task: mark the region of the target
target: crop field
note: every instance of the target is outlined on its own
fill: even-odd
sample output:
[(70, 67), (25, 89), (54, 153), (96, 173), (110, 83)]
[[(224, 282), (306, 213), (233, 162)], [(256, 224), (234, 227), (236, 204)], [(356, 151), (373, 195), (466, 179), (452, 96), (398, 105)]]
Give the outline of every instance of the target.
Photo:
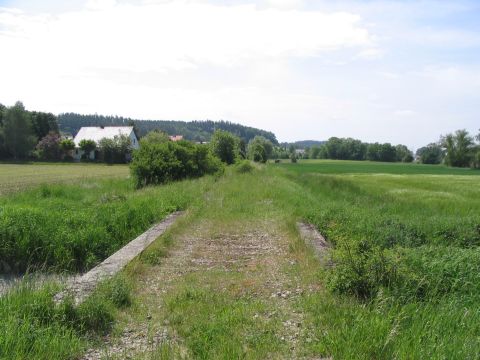
[[(28, 357), (34, 349), (45, 358), (76, 358), (92, 345), (112, 358), (128, 355), (137, 359), (195, 358), (200, 359), (246, 358), (421, 359), (474, 359), (480, 356), (480, 172), (435, 166), (316, 160), (253, 167), (249, 170), (229, 167), (223, 177), (207, 177), (138, 190), (126, 179), (90, 180), (69, 184), (50, 184), (0, 198), (0, 259), (9, 256), (9, 265), (21, 268), (44, 263), (52, 268), (73, 271), (88, 268), (172, 210), (187, 209), (187, 215), (130, 265), (123, 275), (131, 289), (131, 307), (106, 311), (127, 288), (120, 282), (100, 294), (104, 308), (78, 310), (73, 321), (65, 321), (67, 310), (56, 308), (46, 300), (46, 290), (36, 294), (23, 290), (0, 299), (0, 304), (9, 308), (0, 315), (0, 348), (8, 348), (3, 357)], [(312, 248), (300, 238), (295, 224), (301, 220), (313, 223), (332, 245), (326, 267), (315, 258)], [(115, 328), (109, 330), (115, 346), (90, 341), (83, 335), (94, 323), (89, 322), (95, 311)], [(22, 298), (39, 303), (56, 316), (47, 323), (33, 308), (26, 317)], [(25, 324), (37, 338), (23, 336), (15, 327), (20, 318), (35, 319)], [(140, 337), (150, 341), (144, 346), (138, 345)], [(42, 340), (51, 347), (41, 348)], [(87, 306), (95, 308), (93, 299)]]
[(69, 163), (61, 164), (0, 164), (0, 196), (10, 193), (23, 190), (43, 184), (60, 183), (69, 183), (81, 180), (90, 179), (119, 178), (126, 178), (129, 174), (129, 170), (127, 166), (123, 165), (108, 166), (103, 164), (82, 164), (84, 163), (74, 164)]

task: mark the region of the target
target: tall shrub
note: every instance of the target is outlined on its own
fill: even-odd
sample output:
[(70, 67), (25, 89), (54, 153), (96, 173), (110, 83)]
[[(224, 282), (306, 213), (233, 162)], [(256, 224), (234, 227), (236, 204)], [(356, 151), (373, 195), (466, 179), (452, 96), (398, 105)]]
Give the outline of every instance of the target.
[(59, 134), (54, 132), (50, 132), (40, 140), (36, 147), (38, 154), (39, 158), (43, 160), (61, 160), (62, 151), (60, 145), (61, 138)]
[(270, 141), (265, 138), (261, 136), (257, 136), (249, 142), (248, 147), (248, 158), (256, 162), (260, 162), (265, 163), (271, 155), (273, 151), (273, 145)]
[(199, 177), (206, 174), (211, 174), (217, 172), (222, 169), (221, 161), (211, 154), (208, 147), (204, 145), (196, 144), (186, 141), (157, 143), (145, 141), (141, 143), (140, 149), (136, 150), (133, 155), (133, 159), (130, 167), (136, 186), (140, 187), (149, 185), (162, 184), (167, 182), (189, 178)]
[(213, 153), (223, 162), (229, 165), (234, 163), (236, 159), (239, 155), (240, 149), (239, 150), (240, 139), (231, 133), (226, 131), (216, 130), (211, 139), (210, 144)]

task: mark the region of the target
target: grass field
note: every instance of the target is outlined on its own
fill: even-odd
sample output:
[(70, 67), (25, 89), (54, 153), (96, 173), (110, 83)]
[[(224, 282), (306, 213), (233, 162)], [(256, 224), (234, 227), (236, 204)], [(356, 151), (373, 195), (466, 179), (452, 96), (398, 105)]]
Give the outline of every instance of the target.
[(323, 160), (300, 160), (296, 165), (284, 160), (279, 166), (285, 167), (298, 173), (311, 173), (336, 174), (385, 174), (422, 175), (480, 175), (478, 170), (467, 168), (453, 168), (442, 165), (430, 165), (410, 163), (388, 163), (364, 161)]
[(69, 183), (81, 180), (90, 179), (121, 178), (125, 178), (129, 176), (129, 170), (127, 165), (121, 165), (109, 166), (102, 164), (87, 164), (79, 163), (75, 164), (67, 163), (44, 164), (34, 163), (32, 164), (0, 164), (0, 196), (10, 193), (23, 190), (43, 184), (60, 183)]
[[(136, 191), (123, 180), (81, 182), (75, 185), (52, 185), (6, 197), (2, 206), (57, 208), (59, 204), (82, 204), (82, 209), (103, 209), (124, 219), (117, 202), (135, 205), (139, 214), (150, 211), (160, 204), (173, 204), (188, 209), (186, 216), (129, 266), (126, 275), (133, 287), (132, 306), (113, 313), (116, 320), (113, 336), (127, 352), (129, 337), (138, 336), (152, 341), (160, 334), (169, 334), (156, 346), (147, 346), (131, 354), (136, 359), (194, 358), (199, 359), (327, 358), (344, 359), (474, 359), (480, 356), (480, 172), (442, 167), (361, 162), (302, 161), (297, 164), (270, 164), (241, 174), (232, 166), (222, 178), (206, 178)], [(300, 239), (295, 223), (303, 219), (314, 223), (333, 245), (330, 256), (335, 266), (324, 268), (313, 255), (313, 250)], [(60, 355), (73, 330), (77, 355), (84, 348), (86, 339), (73, 327), (60, 324), (57, 350)], [(87, 183), (95, 184), (93, 193), (83, 191)], [(127, 353), (121, 352), (108, 358), (124, 358)], [(73, 193), (71, 203), (64, 201)]]

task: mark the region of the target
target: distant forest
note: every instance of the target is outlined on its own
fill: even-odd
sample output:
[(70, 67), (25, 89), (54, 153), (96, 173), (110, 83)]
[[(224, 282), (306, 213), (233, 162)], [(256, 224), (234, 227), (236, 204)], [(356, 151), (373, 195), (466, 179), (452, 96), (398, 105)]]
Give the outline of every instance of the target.
[(128, 118), (113, 116), (91, 115), (82, 115), (74, 113), (65, 113), (58, 116), (58, 122), (60, 131), (67, 133), (75, 136), (81, 127), (86, 126), (130, 126), (135, 125), (138, 135), (141, 137), (153, 130), (161, 130), (170, 135), (183, 135), (185, 139), (193, 141), (208, 142), (215, 130), (219, 129), (233, 133), (247, 142), (247, 143), (256, 136), (262, 136), (266, 138), (276, 145), (278, 142), (275, 135), (271, 132), (266, 131), (225, 121), (214, 122), (209, 120), (205, 121), (191, 121), (187, 122), (181, 121), (153, 120), (136, 120)]
[(314, 146), (319, 146), (323, 145), (326, 141), (311, 140), (301, 140), (303, 141), (299, 141), (288, 143), (289, 142), (282, 143), (279, 145), (285, 148), (287, 148), (293, 145), (294, 148), (299, 149), (305, 149), (310, 148)]

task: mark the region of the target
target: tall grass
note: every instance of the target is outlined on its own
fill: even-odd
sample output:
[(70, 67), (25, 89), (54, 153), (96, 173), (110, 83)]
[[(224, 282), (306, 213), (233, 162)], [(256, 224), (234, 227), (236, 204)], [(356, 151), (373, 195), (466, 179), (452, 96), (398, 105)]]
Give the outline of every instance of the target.
[(414, 165), (398, 165), (354, 164), (350, 162), (321, 162), (295, 166), (283, 166), (285, 177), (302, 187), (302, 192), (297, 195), (300, 214), (315, 224), (334, 246), (332, 253), (335, 265), (325, 271), (321, 278), (331, 292), (323, 292), (306, 295), (298, 303), (299, 308), (306, 312), (313, 341), (303, 343), (305, 354), (343, 359), (393, 359), (467, 359), (479, 358), (480, 330), (478, 305), (480, 301), (480, 177), (472, 176), (478, 172), (438, 167), (425, 168)]
[(19, 272), (38, 268), (57, 271), (84, 271), (94, 266), (171, 212), (186, 208), (188, 204), (197, 199), (211, 180), (207, 178), (197, 181), (187, 181), (135, 191), (129, 180), (107, 180), (68, 185), (43, 185), (38, 188), (6, 197), (0, 198), (0, 263), (1, 271)]
[(130, 299), (130, 286), (124, 277), (119, 276), (108, 282), (102, 284), (96, 292), (78, 307), (73, 306), (72, 299), (67, 299), (59, 305), (54, 303), (53, 296), (59, 289), (55, 284), (49, 284), (39, 289), (35, 289), (27, 283), (22, 284), (0, 298), (0, 359), (57, 359), (78, 358), (86, 348), (88, 344), (88, 339), (93, 339), (108, 332), (113, 325), (116, 309), (130, 304), (124, 300)]

